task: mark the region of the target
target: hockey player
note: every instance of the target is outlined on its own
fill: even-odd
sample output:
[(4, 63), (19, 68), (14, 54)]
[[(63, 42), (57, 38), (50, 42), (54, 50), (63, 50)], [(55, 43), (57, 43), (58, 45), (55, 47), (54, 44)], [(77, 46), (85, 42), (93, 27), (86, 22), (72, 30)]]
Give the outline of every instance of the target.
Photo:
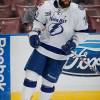
[[(35, 14), (38, 8), (38, 6), (42, 5), (44, 1), (45, 0), (34, 0), (34, 4), (33, 7), (28, 8), (30, 9), (27, 9), (27, 10), (23, 16), (21, 20), (22, 22), (22, 30), (21, 28), (22, 32), (30, 32), (32, 29), (32, 25), (34, 20)], [(30, 2), (28, 1), (26, 2), (29, 2), (28, 6), (29, 5), (30, 5), (32, 6), (32, 4), (31, 4), (32, 2), (31, 0)]]
[(45, 1), (45, 3), (40, 7), (36, 13), (36, 16), (33, 24), (33, 28), (32, 32), (29, 33), (29, 40), (30, 44), (34, 49), (34, 50), (29, 59), (26, 65), (25, 70), (26, 72), (24, 82), (23, 100), (31, 100), (32, 95), (35, 90), (37, 83), (37, 81), (39, 76), (43, 76), (42, 77), (41, 94), (39, 100), (51, 100), (51, 96), (55, 89), (54, 83), (56, 83), (62, 70), (62, 68), (66, 60), (66, 56), (72, 52), (76, 47), (77, 43), (77, 37), (75, 34), (75, 32), (81, 31), (85, 31), (88, 29), (88, 25), (86, 21), (86, 17), (85, 10), (81, 7), (76, 4), (71, 2), (71, 0), (54, 0), (56, 1), (51, 0), (49, 1)]
[(36, 7), (38, 6), (33, 6), (35, 7), (30, 8), (25, 12), (24, 17), (23, 15), (21, 22), (22, 20), (22, 31), (25, 32), (30, 32), (32, 29), (33, 22), (34, 20), (35, 14), (38, 8)]

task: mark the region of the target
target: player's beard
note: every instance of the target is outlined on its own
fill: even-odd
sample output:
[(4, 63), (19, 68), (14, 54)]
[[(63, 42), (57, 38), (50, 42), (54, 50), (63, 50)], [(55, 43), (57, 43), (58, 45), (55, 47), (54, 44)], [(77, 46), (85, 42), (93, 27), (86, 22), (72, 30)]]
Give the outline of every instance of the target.
[(62, 8), (66, 8), (70, 6), (71, 1), (70, 0), (68, 4), (66, 4), (61, 0), (59, 0), (59, 4)]

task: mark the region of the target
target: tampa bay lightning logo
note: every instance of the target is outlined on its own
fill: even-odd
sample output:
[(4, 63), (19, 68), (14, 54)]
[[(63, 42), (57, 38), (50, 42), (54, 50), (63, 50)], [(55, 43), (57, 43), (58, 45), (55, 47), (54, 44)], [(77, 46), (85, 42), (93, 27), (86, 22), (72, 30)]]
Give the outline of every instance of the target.
[(63, 70), (63, 73), (66, 74), (81, 76), (100, 76), (100, 40), (88, 40), (84, 41), (84, 43), (80, 44), (79, 43), (78, 49), (77, 47), (74, 54), (73, 52), (70, 56), (69, 54), (69, 57), (66, 62), (66, 64)]
[(62, 23), (52, 23), (51, 25), (50, 23), (48, 30), (51, 36), (53, 36), (63, 33), (64, 30), (62, 26)]

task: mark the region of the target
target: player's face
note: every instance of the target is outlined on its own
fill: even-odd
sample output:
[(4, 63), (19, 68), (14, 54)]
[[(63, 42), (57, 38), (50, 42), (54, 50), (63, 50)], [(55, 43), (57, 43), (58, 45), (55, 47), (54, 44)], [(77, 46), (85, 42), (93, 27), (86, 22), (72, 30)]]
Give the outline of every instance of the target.
[(59, 4), (62, 8), (66, 8), (70, 6), (71, 0), (59, 0)]

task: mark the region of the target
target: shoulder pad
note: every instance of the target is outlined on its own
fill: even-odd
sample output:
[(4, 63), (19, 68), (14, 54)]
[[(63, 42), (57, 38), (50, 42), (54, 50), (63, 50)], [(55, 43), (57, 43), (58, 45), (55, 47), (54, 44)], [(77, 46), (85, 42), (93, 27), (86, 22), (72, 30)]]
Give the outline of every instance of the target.
[(80, 10), (84, 10), (86, 8), (84, 6), (80, 5), (78, 5), (78, 7)]

